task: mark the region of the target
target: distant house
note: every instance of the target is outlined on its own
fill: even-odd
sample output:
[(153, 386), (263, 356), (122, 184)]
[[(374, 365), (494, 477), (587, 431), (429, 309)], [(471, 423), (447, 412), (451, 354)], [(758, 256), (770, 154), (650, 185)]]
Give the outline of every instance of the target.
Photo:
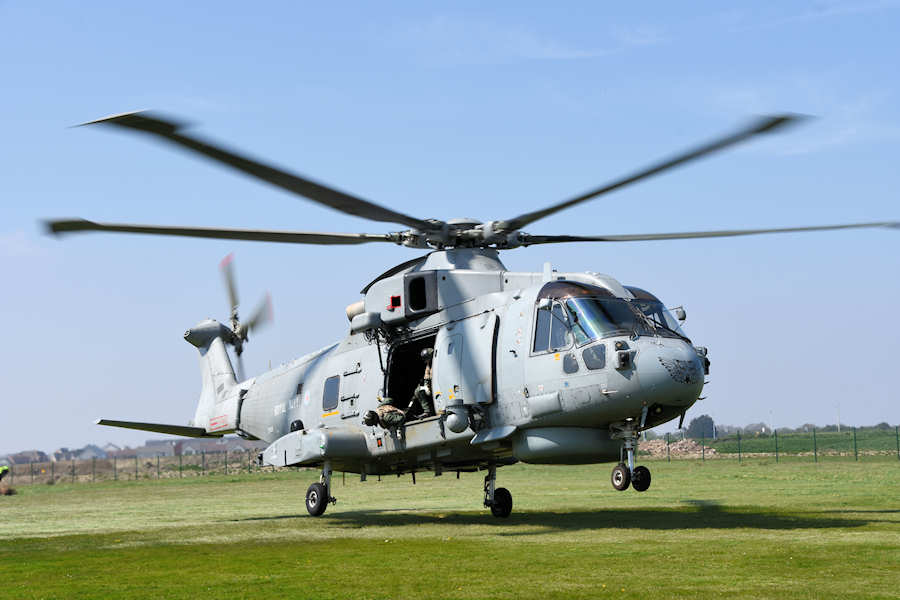
[(123, 449), (119, 446), (112, 443), (108, 443), (101, 448), (105, 453), (110, 454), (117, 453)]
[(46, 453), (38, 450), (30, 450), (8, 455), (6, 458), (13, 464), (22, 464), (48, 462), (48, 457)]
[(99, 447), (92, 444), (90, 444), (77, 451), (77, 458), (81, 460), (104, 459), (107, 457), (107, 453)]

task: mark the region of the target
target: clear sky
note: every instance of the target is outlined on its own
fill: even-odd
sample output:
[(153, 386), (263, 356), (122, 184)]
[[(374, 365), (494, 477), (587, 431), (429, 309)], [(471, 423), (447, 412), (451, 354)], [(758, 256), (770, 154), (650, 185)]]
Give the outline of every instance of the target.
[[(526, 229), (535, 234), (600, 234), (802, 225), (899, 219), (900, 90), (898, 84), (900, 8), (896, 2), (778, 2), (755, 8), (712, 2), (621, 6), (587, 1), (551, 7), (545, 2), (343, 3), (333, 9), (321, 3), (57, 3), (0, 1), (0, 207), (0, 314), (2, 318), (0, 452), (108, 442), (137, 444), (151, 435), (94, 426), (97, 417), (185, 424), (192, 416), (200, 385), (196, 350), (182, 340), (183, 331), (208, 316), (224, 320), (229, 312), (217, 262), (234, 250), (245, 315), (266, 289), (273, 294), (276, 324), (253, 337), (244, 355), (251, 375), (336, 340), (348, 330), (344, 309), (372, 277), (417, 252), (385, 244), (341, 248), (96, 234), (57, 240), (42, 234), (39, 219), (76, 216), (106, 221), (379, 233), (402, 228), (339, 214), (137, 135), (70, 125), (119, 112), (151, 107), (196, 123), (197, 131), (363, 197), (419, 217), (502, 219), (564, 199), (684, 147), (734, 128), (755, 114), (790, 111), (819, 117), (787, 133), (753, 143), (540, 221)], [(539, 270), (546, 260), (560, 270), (604, 272), (657, 293), (669, 306), (686, 305), (688, 335), (711, 350), (712, 380), (689, 417), (707, 413), (724, 425), (764, 421), (780, 426), (835, 423), (838, 406), (844, 424), (900, 423), (896, 378), (900, 353), (900, 231), (870, 230), (708, 240), (539, 246), (503, 254), (512, 270)]]

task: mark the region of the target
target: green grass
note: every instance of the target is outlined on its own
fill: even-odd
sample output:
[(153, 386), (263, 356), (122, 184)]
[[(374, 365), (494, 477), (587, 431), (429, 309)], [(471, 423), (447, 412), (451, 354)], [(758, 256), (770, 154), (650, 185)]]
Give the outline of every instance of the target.
[(758, 461), (650, 462), (654, 483), (647, 493), (613, 491), (608, 480), (610, 465), (575, 467), (514, 466), (499, 470), (499, 484), (512, 490), (516, 507), (510, 519), (497, 520), (481, 507), (481, 475), (419, 476), (415, 487), (408, 476), (360, 483), (357, 477), (336, 475), (333, 488), (340, 501), (319, 520), (306, 516), (303, 499), (307, 485), (317, 477), (312, 471), (149, 481), (19, 486), (19, 495), (0, 497), (0, 598), (262, 598), (591, 598), (704, 597), (897, 598), (900, 581), (900, 461), (869, 458), (868, 462), (836, 461), (828, 463)]

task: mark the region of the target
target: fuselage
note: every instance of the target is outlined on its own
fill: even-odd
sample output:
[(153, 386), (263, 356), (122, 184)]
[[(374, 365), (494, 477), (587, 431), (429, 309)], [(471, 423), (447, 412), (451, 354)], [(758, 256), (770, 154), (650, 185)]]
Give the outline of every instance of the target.
[[(698, 399), (704, 383), (704, 359), (657, 299), (641, 289), (624, 287), (613, 278), (595, 273), (559, 273), (548, 268), (539, 273), (508, 272), (492, 250), (435, 251), (419, 262), (383, 276), (365, 288), (365, 301), (351, 316), (351, 332), (341, 341), (244, 382), (235, 383), (231, 392), (222, 389), (222, 408), (198, 413), (195, 425), (221, 429), (222, 412), (234, 412), (228, 429), (272, 443), (264, 458), (273, 464), (316, 464), (328, 458), (341, 470), (372, 474), (419, 469), (461, 469), (488, 462), (584, 463), (617, 460), (622, 446), (613, 433), (620, 428), (646, 429), (682, 415)], [(415, 406), (409, 409), (406, 424), (396, 432), (362, 424), (362, 416), (384, 397), (405, 411), (411, 404), (412, 391), (422, 378), (425, 362), (419, 355), (424, 348), (432, 348), (432, 399), (437, 416), (417, 420)]]

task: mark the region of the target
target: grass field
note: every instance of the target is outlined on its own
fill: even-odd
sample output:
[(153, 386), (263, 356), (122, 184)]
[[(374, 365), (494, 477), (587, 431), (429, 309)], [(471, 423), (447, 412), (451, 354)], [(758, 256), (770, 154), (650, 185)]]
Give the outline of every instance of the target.
[(649, 492), (615, 492), (608, 483), (609, 465), (578, 467), (511, 466), (498, 471), (498, 484), (511, 489), (516, 507), (510, 519), (497, 520), (481, 507), (481, 475), (419, 476), (414, 487), (408, 476), (361, 483), (356, 476), (334, 477), (334, 493), (340, 501), (319, 520), (307, 516), (302, 502), (307, 485), (318, 476), (312, 471), (150, 481), (19, 487), (19, 495), (0, 497), (0, 597), (19, 598), (552, 598), (595, 597), (896, 598), (900, 595), (900, 460), (834, 461), (824, 463), (759, 461), (648, 462), (655, 478)]

